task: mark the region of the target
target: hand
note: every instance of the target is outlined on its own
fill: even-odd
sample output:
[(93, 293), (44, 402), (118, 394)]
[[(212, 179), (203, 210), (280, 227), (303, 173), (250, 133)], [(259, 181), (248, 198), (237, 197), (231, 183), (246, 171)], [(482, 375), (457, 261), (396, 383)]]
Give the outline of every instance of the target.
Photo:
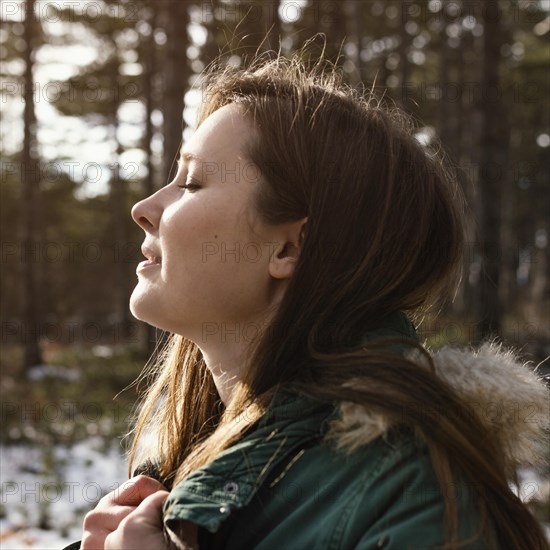
[(163, 533), (162, 514), (162, 506), (169, 493), (163, 485), (154, 479), (141, 475), (127, 481), (118, 489), (110, 493), (101, 499), (96, 508), (87, 514), (84, 520), (84, 533), (81, 550), (127, 550), (134, 549), (167, 550), (175, 547), (170, 543), (166, 541)]

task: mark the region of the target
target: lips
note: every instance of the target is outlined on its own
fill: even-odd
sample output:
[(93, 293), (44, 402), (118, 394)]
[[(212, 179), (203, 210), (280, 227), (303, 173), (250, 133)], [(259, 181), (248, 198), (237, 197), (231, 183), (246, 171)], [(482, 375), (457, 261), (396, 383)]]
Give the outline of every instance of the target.
[(160, 264), (161, 262), (161, 256), (153, 250), (150, 248), (143, 245), (141, 249), (143, 256), (147, 258), (149, 264)]

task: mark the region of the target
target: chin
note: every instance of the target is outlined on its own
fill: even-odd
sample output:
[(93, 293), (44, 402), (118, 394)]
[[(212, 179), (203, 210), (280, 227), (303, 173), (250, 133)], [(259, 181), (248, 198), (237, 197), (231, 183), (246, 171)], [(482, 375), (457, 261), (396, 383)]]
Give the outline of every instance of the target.
[(134, 290), (130, 298), (129, 305), (129, 309), (131, 313), (136, 319), (163, 331), (174, 332), (173, 327), (168, 326), (167, 319), (162, 316), (158, 301), (151, 297), (142, 294)]
[(138, 291), (136, 286), (130, 298), (129, 303), (129, 309), (132, 315), (138, 320), (150, 323), (150, 315), (147, 315), (148, 306), (147, 301), (143, 295)]

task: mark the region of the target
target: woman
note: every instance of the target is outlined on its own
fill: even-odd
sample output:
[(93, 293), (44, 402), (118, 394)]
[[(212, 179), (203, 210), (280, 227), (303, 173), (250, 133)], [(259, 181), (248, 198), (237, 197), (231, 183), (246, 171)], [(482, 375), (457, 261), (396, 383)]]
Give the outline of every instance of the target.
[(102, 500), (85, 518), (82, 548), (265, 548), (469, 548), (547, 549), (542, 529), (508, 486), (518, 464), (540, 460), (543, 428), (547, 427), (548, 395), (541, 381), (509, 355), (488, 344), (477, 353), (447, 349), (431, 355), (423, 348), (405, 312), (417, 312), (449, 289), (460, 263), (463, 242), (459, 196), (439, 157), (413, 139), (413, 127), (403, 115), (385, 110), (373, 97), (364, 98), (339, 83), (336, 73), (319, 64), (307, 72), (298, 60), (257, 61), (247, 70), (225, 69), (210, 76), (197, 131), (184, 147), (174, 181), (134, 207), (132, 217), (145, 230), (144, 253), (130, 307), (136, 317), (173, 334), (138, 418), (129, 466), (137, 476)]

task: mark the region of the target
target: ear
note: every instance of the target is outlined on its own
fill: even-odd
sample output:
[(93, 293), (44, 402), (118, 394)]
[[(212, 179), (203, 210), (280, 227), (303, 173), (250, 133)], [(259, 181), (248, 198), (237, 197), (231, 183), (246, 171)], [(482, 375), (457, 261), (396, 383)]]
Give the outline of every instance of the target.
[(270, 260), (268, 268), (271, 276), (276, 279), (288, 279), (293, 275), (296, 263), (301, 252), (307, 217), (297, 221), (281, 224), (279, 234), (278, 244), (272, 254)]

